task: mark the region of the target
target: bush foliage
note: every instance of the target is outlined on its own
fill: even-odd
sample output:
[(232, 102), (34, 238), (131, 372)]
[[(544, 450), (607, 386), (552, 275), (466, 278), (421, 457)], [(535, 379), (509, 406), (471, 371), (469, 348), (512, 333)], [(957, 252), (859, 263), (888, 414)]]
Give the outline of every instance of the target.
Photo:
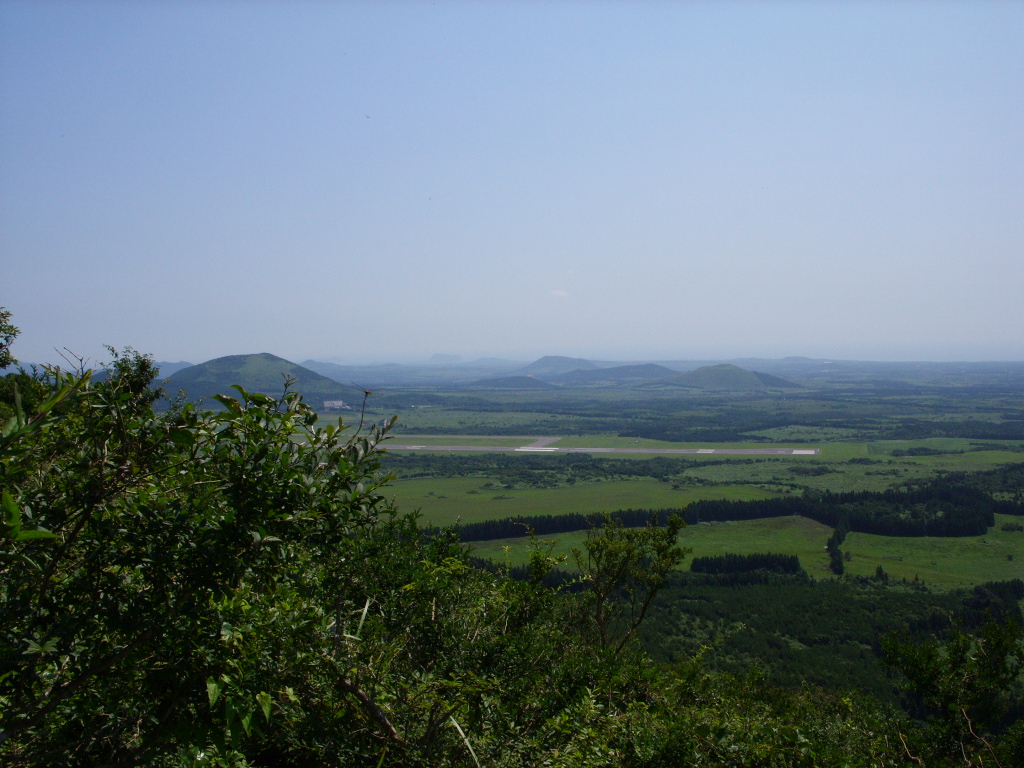
[[(636, 630), (670, 569), (685, 555), (674, 541), (681, 521), (634, 530), (612, 523), (594, 531), (575, 558), (579, 576), (572, 590), (542, 586), (554, 562), (540, 545), (534, 548), (529, 578), (519, 580), (473, 567), (455, 532), (425, 533), (388, 503), (377, 450), (390, 425), (317, 428), (315, 413), (292, 391), (279, 400), (237, 389), (213, 412), (186, 405), (155, 414), (152, 360), (130, 351), (115, 356), (109, 377), (94, 383), (88, 373), (45, 372), (47, 396), (27, 413), (17, 397), (0, 439), (3, 536), (0, 540), (0, 760), (4, 765), (309, 766), (649, 766), (989, 764), (1020, 765), (1012, 753), (1018, 731), (1001, 738), (953, 726), (937, 748), (925, 739), (929, 733), (865, 697), (775, 686), (756, 674), (735, 677), (710, 673), (697, 657), (666, 666), (653, 664), (635, 641)], [(998, 649), (1007, 665), (1019, 658), (1019, 636), (955, 646), (956, 663), (973, 649)], [(894, 660), (908, 660), (912, 683), (921, 665), (939, 664), (930, 646), (917, 655), (894, 645)], [(1010, 696), (1015, 667), (985, 674), (984, 696), (997, 684)], [(974, 707), (978, 694), (967, 691), (954, 700)]]

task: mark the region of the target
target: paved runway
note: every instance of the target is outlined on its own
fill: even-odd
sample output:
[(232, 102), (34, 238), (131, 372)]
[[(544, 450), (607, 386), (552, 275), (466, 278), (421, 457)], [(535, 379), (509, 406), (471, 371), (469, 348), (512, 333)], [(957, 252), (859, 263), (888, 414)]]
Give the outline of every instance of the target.
[(410, 444), (388, 441), (382, 445), (386, 450), (455, 451), (484, 452), (514, 452), (540, 454), (571, 453), (619, 454), (682, 455), (732, 455), (777, 456), (818, 455), (820, 449), (814, 448), (801, 449), (785, 448), (666, 448), (646, 447), (642, 448), (580, 447), (559, 447), (551, 445), (561, 439), (548, 437), (540, 439), (526, 446), (517, 447), (473, 445), (440, 445)]

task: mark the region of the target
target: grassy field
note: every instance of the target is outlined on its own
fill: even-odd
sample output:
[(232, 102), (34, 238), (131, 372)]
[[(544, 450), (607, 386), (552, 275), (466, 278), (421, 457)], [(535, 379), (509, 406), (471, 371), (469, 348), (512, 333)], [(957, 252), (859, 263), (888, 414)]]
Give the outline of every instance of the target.
[(408, 434), (397, 434), (383, 444), (385, 449), (391, 449), (395, 444), (410, 445), (443, 446), (459, 445), (463, 446), (516, 447), (526, 446), (534, 442), (539, 438), (526, 436), (447, 436)]
[[(884, 444), (850, 443), (823, 445), (821, 456), (677, 455), (670, 458), (679, 466), (669, 483), (650, 478), (627, 480), (618, 479), (541, 488), (508, 488), (493, 477), (470, 476), (399, 479), (393, 482), (389, 492), (403, 511), (421, 510), (427, 523), (445, 525), (458, 521), (471, 522), (503, 516), (607, 511), (616, 509), (680, 507), (701, 498), (721, 498), (722, 488), (729, 488), (727, 498), (742, 499), (801, 492), (804, 487), (824, 491), (883, 490), (908, 481), (926, 481), (941, 472), (966, 472), (983, 470), (1022, 460), (1022, 454), (1003, 450), (968, 450), (938, 455), (894, 457), (891, 453), (924, 445), (938, 451), (934, 441), (889, 441)], [(517, 447), (531, 443), (534, 437), (413, 437), (410, 442), (423, 445), (492, 444)], [(650, 460), (652, 455), (614, 454), (609, 460)], [(969, 441), (944, 441), (943, 449), (961, 451)], [(396, 449), (395, 454), (413, 453)], [(608, 441), (624, 442), (620, 437)]]
[[(779, 456), (636, 454), (595, 454), (585, 476), (576, 476), (565, 461), (552, 471), (542, 463), (525, 464), (521, 457), (544, 457), (544, 453), (505, 453), (491, 464), (467, 459), (470, 453), (436, 452), (462, 464), (410, 461), (411, 451), (395, 450), (394, 470), (412, 475), (394, 482), (389, 491), (403, 511), (421, 510), (424, 524), (444, 525), (520, 515), (591, 513), (630, 508), (679, 508), (701, 498), (747, 499), (814, 490), (829, 491), (882, 490), (930, 480), (943, 473), (978, 472), (1024, 461), (1018, 379), (997, 380), (998, 388), (968, 387), (954, 377), (932, 382), (927, 371), (907, 368), (907, 382), (884, 379), (882, 368), (837, 383), (784, 394), (694, 394), (675, 389), (632, 388), (507, 392), (468, 391), (434, 392), (395, 391), (367, 417), (400, 414), (395, 443), (437, 446), (470, 445), (522, 448), (542, 437), (558, 437), (549, 447), (679, 449), (788, 447), (820, 450), (818, 455)], [(1024, 576), (1024, 533), (1001, 531), (998, 524), (983, 538), (907, 539), (850, 534), (842, 548), (850, 553), (848, 574), (872, 577), (880, 564), (891, 578), (919, 578), (940, 589)], [(806, 570), (816, 577), (830, 577), (824, 547), (829, 529), (809, 521), (791, 518), (695, 526), (682, 535), (698, 555), (771, 551), (799, 555)], [(473, 544), (478, 554), (503, 558), (506, 543), (515, 562), (525, 558), (522, 540)], [(563, 552), (583, 541), (584, 533), (558, 536), (558, 547)], [(622, 462), (637, 463), (638, 472), (622, 471)], [(642, 478), (644, 461), (651, 461), (652, 475)]]
[[(824, 544), (831, 533), (830, 527), (799, 517), (786, 517), (737, 522), (705, 523), (685, 528), (680, 535), (678, 543), (693, 550), (682, 566), (688, 570), (692, 556), (711, 556), (729, 553), (746, 554), (769, 552), (798, 555), (802, 565), (811, 575), (818, 577), (830, 576)], [(513, 565), (520, 565), (528, 562), (529, 538), (520, 538), (483, 542), (475, 542), (470, 545), (474, 555)], [(568, 556), (573, 547), (580, 547), (588, 534), (581, 531), (542, 538), (556, 542), (552, 554)], [(565, 567), (572, 566), (568, 560)]]
[(506, 490), (487, 478), (467, 477), (399, 480), (390, 485), (390, 494), (403, 511), (420, 510), (423, 524), (443, 526), (514, 516), (577, 513), (595, 513), (631, 508), (681, 508), (698, 499), (722, 499), (745, 500), (768, 498), (774, 494), (756, 487), (727, 485), (674, 489), (668, 484), (651, 479), (611, 481), (555, 488)]
[(868, 454), (869, 444), (842, 444), (838, 446), (823, 446), (820, 456), (775, 457), (755, 458), (736, 456), (727, 461), (707, 466), (694, 466), (685, 470), (684, 476), (695, 482), (722, 484), (751, 483), (767, 489), (781, 490), (794, 485), (824, 491), (883, 490), (909, 480), (926, 480), (941, 472), (968, 472), (992, 469), (1007, 463), (1022, 462), (1023, 454), (1007, 451), (980, 451), (929, 456), (894, 457), (890, 454)]
[[(482, 434), (497, 433), (520, 427), (519, 432), (531, 432), (539, 427), (547, 434), (546, 425), (574, 432), (583, 431), (578, 427), (584, 421), (555, 414), (501, 411), (497, 412), (440, 409), (408, 409), (399, 412), (396, 434), (430, 433), (435, 430), (456, 430), (461, 432)], [(394, 414), (385, 410), (374, 410), (375, 417), (387, 417)]]
[(996, 524), (984, 536), (948, 538), (925, 537), (915, 538), (898, 538), (859, 533), (849, 533), (842, 547), (844, 552), (849, 551), (852, 559), (846, 563), (847, 572), (856, 575), (873, 576), (879, 564), (891, 577), (911, 580), (916, 576), (933, 586), (947, 588), (1024, 577), (1024, 532), (1000, 530), (1003, 523), (1021, 523), (1021, 519), (996, 514)]
[[(1024, 577), (1024, 532), (1003, 532), (1000, 527), (1006, 522), (1019, 522), (1018, 518), (997, 515), (996, 525), (984, 536), (958, 538), (908, 537), (888, 537), (856, 533), (849, 534), (842, 549), (851, 553), (851, 560), (846, 563), (847, 574), (873, 577), (879, 564), (891, 578), (912, 580), (917, 577), (931, 587), (940, 590), (974, 586), (980, 583)], [(691, 557), (768, 552), (798, 555), (803, 568), (814, 578), (832, 578), (823, 544), (831, 533), (830, 527), (799, 517), (779, 518), (697, 525), (686, 528), (680, 535), (680, 543), (693, 549)], [(470, 545), (474, 555), (511, 565), (521, 565), (528, 561), (528, 537), (475, 543)], [(573, 547), (580, 547), (587, 536), (584, 531), (543, 538), (556, 541), (552, 554), (568, 556)], [(688, 570), (689, 557), (682, 567)]]

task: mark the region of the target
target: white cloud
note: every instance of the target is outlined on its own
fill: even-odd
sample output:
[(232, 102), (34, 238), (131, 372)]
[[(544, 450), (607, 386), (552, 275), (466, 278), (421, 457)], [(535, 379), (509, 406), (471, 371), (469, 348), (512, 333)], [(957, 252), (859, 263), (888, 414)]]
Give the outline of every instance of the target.
[(560, 299), (564, 299), (569, 297), (569, 295), (566, 291), (558, 289), (550, 290), (550, 295), (555, 298)]

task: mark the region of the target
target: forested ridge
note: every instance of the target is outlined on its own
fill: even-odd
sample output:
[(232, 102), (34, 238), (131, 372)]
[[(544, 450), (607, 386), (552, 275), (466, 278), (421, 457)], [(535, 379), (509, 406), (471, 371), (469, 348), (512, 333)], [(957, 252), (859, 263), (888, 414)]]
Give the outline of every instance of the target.
[[(0, 437), (0, 499), (3, 509), (0, 572), (0, 763), (12, 766), (765, 766), (1022, 765), (1024, 727), (1005, 719), (1020, 703), (1021, 629), (1010, 619), (944, 628), (940, 634), (892, 636), (881, 650), (914, 707), (910, 714), (868, 695), (808, 685), (783, 687), (757, 670), (722, 669), (710, 661), (716, 632), (701, 631), (706, 644), (654, 661), (645, 649), (647, 627), (667, 626), (663, 598), (679, 587), (674, 572), (689, 554), (676, 544), (679, 517), (632, 529), (611, 518), (572, 557), (574, 589), (545, 588), (544, 580), (558, 564), (538, 541), (523, 579), (474, 567), (455, 530), (424, 535), (414, 517), (390, 506), (380, 460), (389, 425), (317, 425), (316, 415), (294, 391), (279, 399), (238, 389), (219, 397), (216, 413), (187, 404), (155, 414), (152, 360), (135, 352), (112, 353), (111, 374), (98, 383), (85, 371), (44, 370), (33, 398), (11, 397)], [(0, 353), (6, 353), (16, 331), (1, 313)]]

